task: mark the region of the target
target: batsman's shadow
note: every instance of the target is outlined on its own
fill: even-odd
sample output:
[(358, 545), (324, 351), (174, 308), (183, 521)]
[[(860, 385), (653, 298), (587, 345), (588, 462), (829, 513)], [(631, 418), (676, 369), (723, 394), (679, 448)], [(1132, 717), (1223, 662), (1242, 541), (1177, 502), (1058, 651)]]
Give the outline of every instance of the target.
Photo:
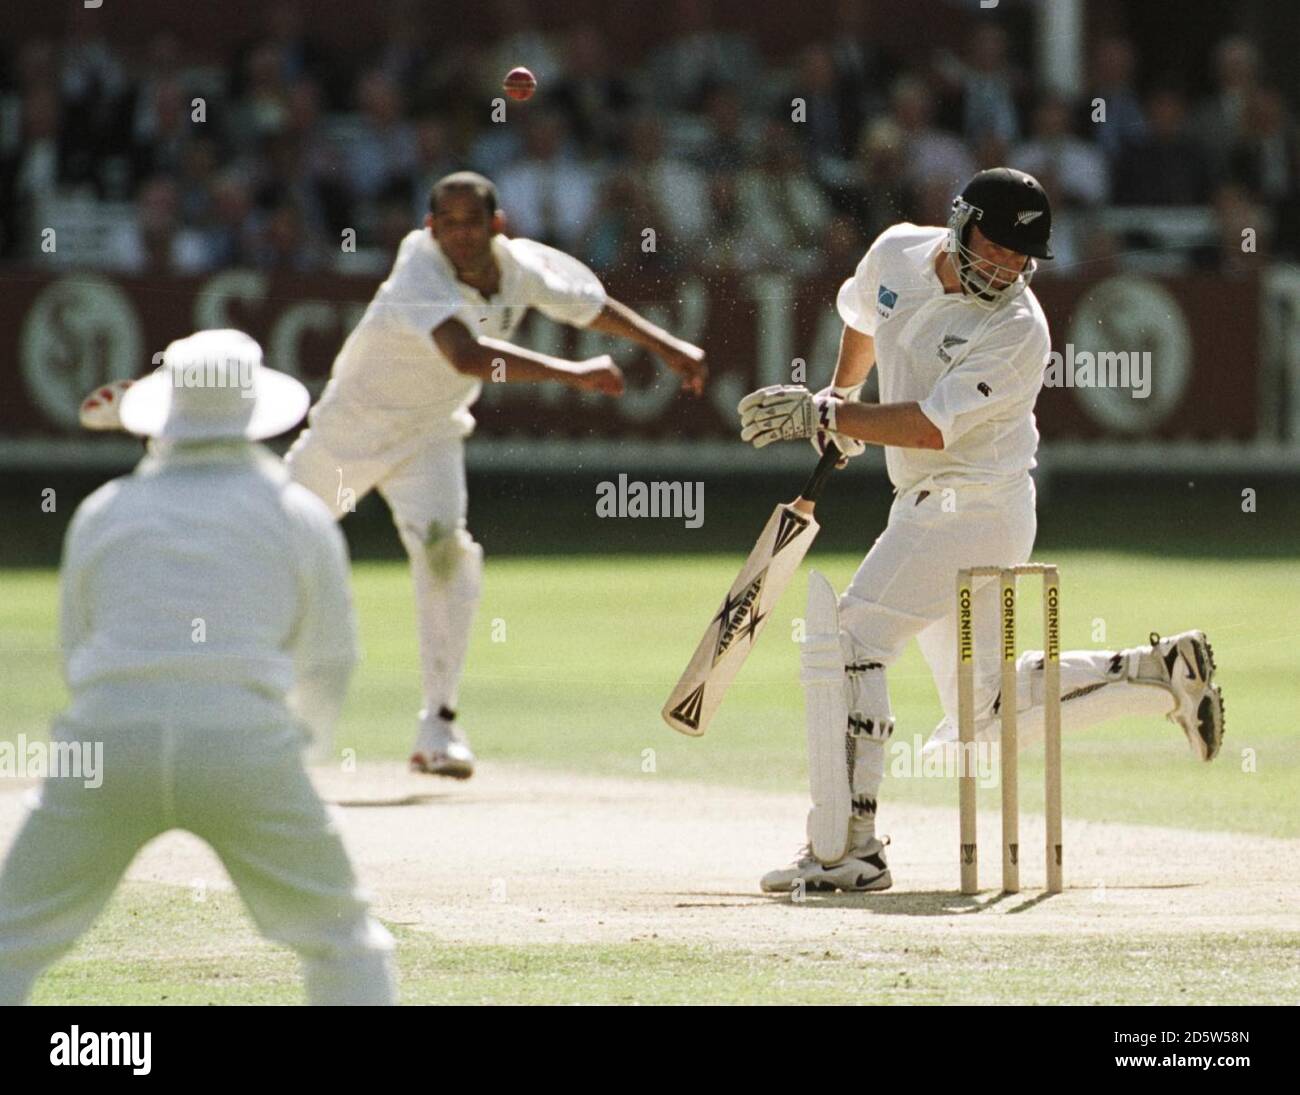
[(346, 796), (329, 797), (324, 800), (330, 805), (347, 808), (371, 808), (417, 806), (434, 804), (447, 805), (460, 805), (475, 801), (466, 796), (443, 792), (419, 792), (402, 794), (346, 797)]
[[(935, 916), (974, 915), (986, 911), (1004, 913), (1025, 911), (1055, 895), (1043, 893), (1027, 897), (1023, 894), (985, 893), (967, 895), (954, 891), (887, 892), (834, 893), (807, 893), (801, 896), (786, 894), (770, 895), (768, 903), (804, 909), (858, 909), (874, 915), (919, 916)], [(1002, 907), (1008, 902), (1019, 902), (1013, 907)]]

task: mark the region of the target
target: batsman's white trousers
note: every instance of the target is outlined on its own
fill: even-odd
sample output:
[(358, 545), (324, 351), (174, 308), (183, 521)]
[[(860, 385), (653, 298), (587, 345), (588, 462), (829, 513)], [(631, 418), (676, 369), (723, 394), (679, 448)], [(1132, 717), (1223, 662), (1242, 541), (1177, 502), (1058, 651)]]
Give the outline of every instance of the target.
[[(390, 1004), (395, 1002), (391, 935), (370, 916), (339, 835), (303, 769), (301, 732), (291, 724), (233, 729), (140, 722), (99, 723), (64, 716), (56, 719), (51, 738), (103, 742), (103, 783), (90, 789), (80, 779), (47, 777), (0, 870), (0, 1004), (22, 1004), (41, 970), (65, 952), (96, 919), (139, 849), (170, 828), (186, 829), (208, 842), (220, 858), (262, 934), (296, 950), (303, 961), (308, 999), (313, 1004)], [(166, 929), (142, 922), (137, 930), (148, 936)]]
[[(956, 574), (964, 567), (1016, 565), (1030, 561), (1036, 531), (1035, 488), (1029, 475), (1003, 484), (921, 484), (896, 496), (887, 526), (864, 559), (840, 601), (840, 625), (850, 638), (854, 657), (892, 665), (915, 636), (935, 680), (945, 715), (931, 740), (955, 740), (957, 715), (956, 652)], [(1124, 714), (1163, 715), (1173, 704), (1167, 691), (1127, 682), (1117, 668), (1112, 652), (1079, 650), (1061, 654), (1062, 727), (1071, 730)], [(1000, 688), (998, 580), (988, 579), (974, 585), (976, 736), (995, 740), (1000, 726), (993, 710)], [(1040, 651), (1027, 651), (1019, 657), (1017, 710), (1023, 745), (1041, 735), (1043, 704)], [(1041, 595), (1035, 579), (1025, 579), (1016, 617), (1022, 621), (1041, 619)], [(1062, 575), (1063, 614), (1070, 612), (1069, 575)]]
[(425, 717), (434, 717), (441, 706), (455, 710), (482, 579), (482, 553), (465, 532), (467, 505), (463, 439), (456, 437), (420, 438), (379, 454), (353, 455), (356, 442), (343, 438), (335, 415), (327, 429), (313, 428), (303, 432), (284, 458), (293, 478), (321, 497), (339, 520), (372, 489), (378, 489), (388, 504), (411, 563), (421, 659)]

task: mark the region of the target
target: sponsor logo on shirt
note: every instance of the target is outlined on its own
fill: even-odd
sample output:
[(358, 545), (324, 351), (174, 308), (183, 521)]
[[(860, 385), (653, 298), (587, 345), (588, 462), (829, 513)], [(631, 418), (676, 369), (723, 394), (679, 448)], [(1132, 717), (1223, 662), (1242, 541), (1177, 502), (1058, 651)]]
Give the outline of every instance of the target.
[(878, 288), (877, 301), (877, 311), (883, 317), (888, 318), (892, 310), (897, 305), (898, 294), (881, 283)]
[(967, 339), (952, 335), (945, 335), (942, 340), (937, 351), (939, 357), (946, 365), (951, 365), (953, 360), (952, 355), (948, 352), (956, 347), (968, 343)]

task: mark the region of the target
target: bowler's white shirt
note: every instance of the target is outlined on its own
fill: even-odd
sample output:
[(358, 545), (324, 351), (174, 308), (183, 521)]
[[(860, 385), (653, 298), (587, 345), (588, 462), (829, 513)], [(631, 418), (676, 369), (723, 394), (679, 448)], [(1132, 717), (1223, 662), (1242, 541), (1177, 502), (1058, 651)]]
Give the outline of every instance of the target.
[(475, 425), (468, 409), (481, 390), (481, 382), (458, 372), (438, 349), (431, 332), (449, 318), (457, 318), (473, 336), (509, 340), (530, 307), (559, 322), (585, 327), (602, 311), (607, 297), (597, 277), (576, 259), (536, 241), (495, 236), (491, 244), (501, 275), (499, 292), (488, 299), (457, 278), (453, 267), (427, 228), (410, 232), (402, 241), (392, 270), (336, 357), (330, 381), (308, 420), (312, 429), (325, 433), (330, 451), (341, 457), (364, 457), (390, 451), (415, 438), (464, 437)]
[(961, 293), (946, 294), (935, 270), (935, 258), (942, 252), (946, 229), (902, 223), (882, 232), (838, 294), (836, 307), (844, 323), (874, 338), (880, 402), (916, 402), (943, 435), (945, 446), (941, 451), (886, 446), (886, 465), (895, 488), (901, 492), (924, 480), (1001, 481), (1018, 477), (1033, 467), (1039, 438), (1033, 409), (1043, 381), (1050, 345), (1047, 321), (1033, 292), (1026, 288), (990, 312)]
[(346, 544), (328, 508), (306, 488), (291, 481), (283, 463), (261, 445), (238, 441), (175, 445), (155, 443), (133, 473), (101, 486), (77, 507), (65, 539), (61, 578), (61, 640), (73, 714), (93, 718), (161, 718), (226, 726), (252, 725), (286, 717), (290, 692), (296, 687), (294, 712), (336, 715), (357, 653)]

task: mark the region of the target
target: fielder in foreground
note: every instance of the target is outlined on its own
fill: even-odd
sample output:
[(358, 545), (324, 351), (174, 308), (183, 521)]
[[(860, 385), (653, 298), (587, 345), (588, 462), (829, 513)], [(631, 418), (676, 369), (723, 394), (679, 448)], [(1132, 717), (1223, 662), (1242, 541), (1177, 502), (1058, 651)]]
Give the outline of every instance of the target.
[[(801, 387), (775, 386), (749, 394), (741, 403), (742, 438), (760, 448), (776, 440), (810, 438), (819, 450), (830, 440), (847, 456), (861, 455), (867, 444), (883, 445), (896, 497), (886, 526), (839, 600), (811, 591), (803, 656), (813, 804), (806, 847), (793, 865), (763, 877), (763, 890), (884, 890), (892, 884), (882, 841), (876, 834), (877, 799), (894, 724), (885, 673), (915, 636), (938, 686), (945, 716), (926, 748), (956, 740), (957, 710), (955, 577), (962, 567), (1019, 565), (1030, 559), (1036, 528), (1033, 467), (1039, 437), (1033, 412), (1050, 346), (1046, 319), (1028, 284), (1039, 260), (1051, 259), (1049, 199), (1035, 178), (1009, 168), (980, 171), (956, 200), (946, 229), (901, 223), (882, 233), (838, 294), (837, 308), (845, 324), (833, 384), (815, 395)], [(1208, 761), (1218, 753), (1223, 736), (1223, 705), (1208, 642), (1199, 630), (1119, 651), (1072, 651), (1061, 653), (1062, 727), (1072, 730), (1123, 715), (1166, 716), (1183, 730), (1196, 756)], [(977, 739), (996, 739), (1000, 703), (996, 578), (975, 586), (975, 715)], [(1016, 707), (1022, 745), (1043, 731), (1043, 654), (1028, 650), (1016, 663)], [(862, 404), (857, 398), (873, 366), (879, 369), (880, 404)]]
[(392, 271), (337, 356), (330, 381), (286, 459), (293, 477), (319, 495), (340, 519), (376, 487), (388, 503), (412, 568), (425, 700), (410, 764), (415, 771), (461, 778), (471, 776), (475, 759), (456, 721), (458, 690), (481, 584), (482, 550), (466, 530), (467, 496), (462, 442), (475, 426), (469, 409), (485, 382), (557, 382), (573, 388), (615, 396), (623, 391), (623, 376), (608, 355), (573, 363), (507, 343), (530, 307), (559, 322), (619, 336), (647, 348), (683, 378), (683, 387), (699, 395), (706, 375), (703, 351), (674, 337), (607, 296), (597, 277), (576, 259), (537, 242), (504, 236), (505, 219), (490, 180), (462, 171), (434, 184), (426, 224), (403, 239)]
[(53, 722), (50, 760), (98, 749), (98, 771), (50, 772), (0, 871), (0, 1004), (22, 1003), (39, 973), (91, 926), (140, 848), (170, 828), (188, 829), (214, 847), (263, 934), (296, 949), (304, 961), (309, 1001), (320, 1004), (384, 1004), (395, 1002), (391, 936), (370, 916), (337, 831), (307, 777), (301, 756), (307, 735), (329, 738), (356, 658), (346, 545), (328, 510), (308, 490), (290, 481), (281, 462), (255, 441), (285, 432), (302, 420), (309, 394), (297, 380), (262, 367), (260, 346), (242, 332), (209, 330), (170, 344), (161, 370), (132, 386), (121, 401), (121, 423), (152, 441), (134, 473), (104, 485), (81, 503), (67, 531), (62, 570), (61, 634), (71, 705)]

